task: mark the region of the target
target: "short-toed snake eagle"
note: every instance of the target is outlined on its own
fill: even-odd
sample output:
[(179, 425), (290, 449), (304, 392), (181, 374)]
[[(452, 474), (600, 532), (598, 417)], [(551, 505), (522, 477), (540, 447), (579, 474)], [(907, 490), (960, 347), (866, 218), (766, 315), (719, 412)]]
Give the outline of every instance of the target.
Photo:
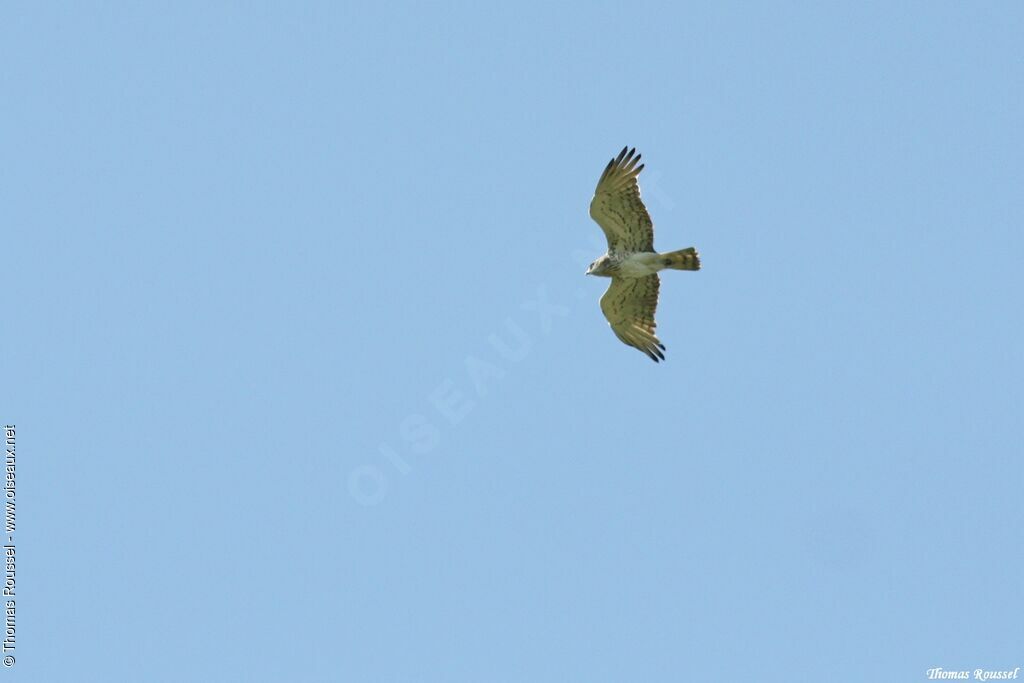
[(666, 253), (655, 253), (653, 245), (653, 224), (641, 199), (637, 177), (644, 167), (634, 149), (624, 148), (619, 155), (609, 162), (599, 180), (590, 207), (590, 215), (600, 226), (607, 237), (608, 252), (589, 265), (585, 274), (612, 278), (612, 283), (600, 302), (601, 308), (612, 329), (621, 341), (640, 350), (656, 362), (664, 359), (665, 347), (655, 335), (655, 316), (660, 284), (658, 272), (665, 269), (700, 270), (700, 260), (697, 250), (693, 247)]

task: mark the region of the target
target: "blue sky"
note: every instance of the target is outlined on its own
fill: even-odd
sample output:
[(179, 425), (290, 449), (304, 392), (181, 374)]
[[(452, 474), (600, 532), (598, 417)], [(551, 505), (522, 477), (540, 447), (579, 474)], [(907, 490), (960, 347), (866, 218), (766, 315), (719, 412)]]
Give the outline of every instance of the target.
[[(2, 421), (18, 425), (18, 644), (12, 680), (183, 681), (925, 681), (925, 671), (1022, 667), (1022, 334), (1024, 9), (1017, 3), (386, 4), (188, 3), (5, 5), (0, 28), (2, 111), (0, 186), (4, 273)], [(586, 210), (602, 166), (624, 145), (637, 146), (648, 166), (640, 178), (661, 251), (697, 245), (705, 269), (665, 275), (657, 321), (668, 359), (658, 365), (614, 339), (596, 304), (607, 282), (582, 274), (605, 247)]]

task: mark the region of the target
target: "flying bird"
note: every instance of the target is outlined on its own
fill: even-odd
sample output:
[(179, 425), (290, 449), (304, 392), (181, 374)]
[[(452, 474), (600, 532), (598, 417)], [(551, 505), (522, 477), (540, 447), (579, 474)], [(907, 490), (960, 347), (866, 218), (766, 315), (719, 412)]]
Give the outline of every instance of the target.
[(604, 231), (608, 244), (608, 252), (589, 265), (586, 274), (613, 278), (611, 284), (600, 301), (602, 311), (613, 331), (622, 342), (638, 349), (656, 362), (664, 359), (665, 347), (655, 335), (655, 311), (657, 306), (660, 283), (658, 272), (665, 269), (700, 270), (699, 254), (694, 247), (666, 253), (655, 252), (653, 245), (653, 223), (641, 199), (637, 177), (644, 167), (634, 149), (625, 148), (606, 167), (599, 180), (590, 207), (590, 215)]

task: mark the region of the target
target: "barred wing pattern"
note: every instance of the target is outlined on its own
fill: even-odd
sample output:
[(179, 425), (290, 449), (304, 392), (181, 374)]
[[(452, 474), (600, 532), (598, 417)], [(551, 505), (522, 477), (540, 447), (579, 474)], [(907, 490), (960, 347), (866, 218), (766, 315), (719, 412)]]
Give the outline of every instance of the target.
[(609, 252), (626, 253), (653, 251), (653, 223), (641, 199), (637, 178), (644, 164), (637, 165), (641, 157), (634, 149), (623, 148), (619, 155), (610, 161), (599, 180), (590, 207), (590, 215), (599, 225), (607, 236)]
[(665, 358), (664, 353), (665, 347), (655, 335), (656, 322), (654, 318), (658, 299), (660, 281), (657, 273), (645, 277), (632, 279), (620, 278), (613, 278), (610, 287), (601, 299), (600, 306), (612, 329), (621, 341), (640, 350), (656, 362)]

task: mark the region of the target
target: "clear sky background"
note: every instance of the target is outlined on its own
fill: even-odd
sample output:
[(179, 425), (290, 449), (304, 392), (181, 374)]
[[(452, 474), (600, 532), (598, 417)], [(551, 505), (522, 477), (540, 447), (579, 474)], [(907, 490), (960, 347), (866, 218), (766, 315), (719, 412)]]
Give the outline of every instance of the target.
[[(1023, 667), (1022, 525), (1024, 122), (1024, 9), (1020, 3), (738, 3), (407, 4), (5, 3), (0, 22), (0, 209), (3, 228), (2, 421), (18, 425), (18, 663), (0, 676), (23, 681), (918, 681), (928, 670)], [(648, 166), (640, 178), (661, 251), (697, 245), (705, 268), (665, 275), (657, 321), (669, 358), (658, 365), (614, 338), (596, 304), (608, 281), (583, 275), (606, 245), (586, 210), (601, 169), (623, 145), (637, 146)]]

